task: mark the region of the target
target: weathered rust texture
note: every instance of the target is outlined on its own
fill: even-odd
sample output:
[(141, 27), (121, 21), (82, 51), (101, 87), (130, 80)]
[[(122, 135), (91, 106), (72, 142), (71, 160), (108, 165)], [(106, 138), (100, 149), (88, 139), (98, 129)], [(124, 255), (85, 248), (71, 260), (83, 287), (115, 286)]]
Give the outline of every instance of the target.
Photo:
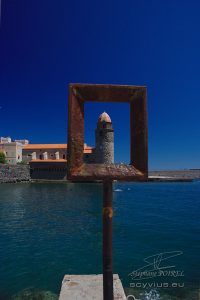
[(70, 87), (69, 103), (68, 112), (68, 149), (67, 153), (68, 157), (67, 156), (68, 166), (68, 174), (70, 180), (70, 174), (82, 166), (83, 162), (84, 144), (84, 103), (81, 99), (77, 97), (76, 90), (72, 87)]
[(143, 90), (142, 93), (138, 94), (136, 99), (133, 99), (130, 104), (130, 122), (131, 144), (130, 142), (131, 147), (130, 151), (131, 155), (131, 165), (133, 165), (144, 174), (144, 177), (148, 178), (148, 160), (147, 127), (147, 99), (146, 90)]
[[(71, 84), (70, 86), (68, 118), (69, 122), (68, 129), (68, 162), (67, 171), (68, 179), (75, 181), (84, 181), (109, 180), (138, 181), (147, 180), (148, 167), (147, 140), (147, 122), (146, 99), (146, 87), (140, 86), (103, 85), (83, 84)], [(119, 165), (91, 164), (86, 165), (83, 161), (84, 137), (84, 101), (107, 102), (130, 102), (131, 124), (131, 158), (130, 165)]]
[(91, 84), (74, 84), (73, 87), (78, 91), (79, 97), (85, 101), (104, 102), (130, 102), (131, 99), (135, 97), (138, 93), (144, 89), (146, 88), (144, 87), (133, 86), (117, 85), (111, 85)]
[(143, 173), (138, 170), (133, 166), (132, 165), (118, 164), (83, 164), (79, 169), (75, 170), (70, 179), (75, 180), (92, 181), (95, 180), (107, 180), (109, 179), (114, 180), (119, 179), (117, 180), (128, 181), (133, 181), (135, 180), (140, 181), (144, 180), (144, 176)]
[(104, 181), (103, 184), (103, 290), (104, 300), (113, 300), (113, 281), (112, 260), (112, 181)]
[(103, 210), (103, 214), (105, 217), (112, 218), (113, 216), (113, 211), (112, 207), (104, 207)]
[[(112, 261), (112, 218), (113, 214), (112, 207), (112, 180), (131, 181), (143, 181), (147, 179), (148, 168), (147, 149), (147, 122), (146, 99), (146, 88), (138, 86), (99, 85), (81, 84), (70, 84), (69, 104), (68, 147), (68, 163), (67, 170), (68, 179), (75, 181), (92, 181), (103, 180), (103, 282), (104, 300), (113, 300), (113, 284)], [(131, 160), (130, 165), (120, 164), (84, 164), (83, 160), (84, 144), (84, 101), (111, 102), (130, 102), (131, 148)]]

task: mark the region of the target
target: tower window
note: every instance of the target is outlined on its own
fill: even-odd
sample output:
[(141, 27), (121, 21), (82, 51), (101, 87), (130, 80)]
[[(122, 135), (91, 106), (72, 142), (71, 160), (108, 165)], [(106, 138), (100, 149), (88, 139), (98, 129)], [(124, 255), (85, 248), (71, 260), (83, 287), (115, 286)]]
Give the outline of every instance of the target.
[(99, 136), (102, 136), (103, 134), (103, 132), (101, 131), (99, 131)]

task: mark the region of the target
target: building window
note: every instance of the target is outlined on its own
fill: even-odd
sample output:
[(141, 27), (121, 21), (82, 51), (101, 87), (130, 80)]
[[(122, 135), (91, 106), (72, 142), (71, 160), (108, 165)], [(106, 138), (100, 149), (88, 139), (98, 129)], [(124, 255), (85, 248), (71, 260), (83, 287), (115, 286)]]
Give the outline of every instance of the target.
[(66, 157), (64, 153), (63, 155), (63, 159), (67, 158)]
[(42, 154), (40, 154), (39, 157), (39, 159), (43, 160), (42, 159)]

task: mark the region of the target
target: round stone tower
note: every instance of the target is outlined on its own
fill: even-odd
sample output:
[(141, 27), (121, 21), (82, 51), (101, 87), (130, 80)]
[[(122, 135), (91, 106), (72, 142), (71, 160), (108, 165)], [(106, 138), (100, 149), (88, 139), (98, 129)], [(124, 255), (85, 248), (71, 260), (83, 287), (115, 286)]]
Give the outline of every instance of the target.
[(109, 115), (105, 112), (103, 112), (99, 117), (97, 124), (96, 133), (96, 139), (95, 158), (95, 162), (98, 163), (102, 163), (109, 164), (114, 163), (114, 131), (113, 129), (111, 120)]

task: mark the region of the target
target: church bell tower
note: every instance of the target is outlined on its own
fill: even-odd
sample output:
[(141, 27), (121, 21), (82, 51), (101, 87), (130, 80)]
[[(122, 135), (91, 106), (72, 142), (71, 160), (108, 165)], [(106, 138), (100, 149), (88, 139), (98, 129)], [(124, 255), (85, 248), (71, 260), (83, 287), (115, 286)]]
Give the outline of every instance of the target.
[(96, 139), (95, 158), (95, 162), (98, 163), (105, 164), (109, 164), (114, 163), (114, 132), (110, 116), (105, 112), (103, 112), (99, 117), (97, 124), (96, 133)]

